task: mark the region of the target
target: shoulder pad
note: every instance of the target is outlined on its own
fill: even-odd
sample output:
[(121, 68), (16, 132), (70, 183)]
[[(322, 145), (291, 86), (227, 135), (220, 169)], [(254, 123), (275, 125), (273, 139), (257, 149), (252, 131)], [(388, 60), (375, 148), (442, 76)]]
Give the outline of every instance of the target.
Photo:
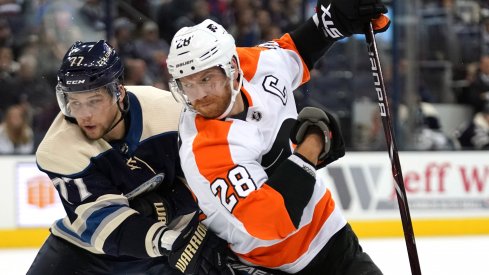
[(140, 103), (143, 114), (143, 122), (144, 120), (143, 132), (141, 138), (142, 141), (154, 135), (172, 131), (178, 131), (179, 118), (184, 106), (180, 103), (176, 101), (171, 92), (150, 86), (126, 86), (127, 91), (133, 93), (137, 98)]
[(95, 141), (91, 141), (85, 138), (79, 127), (75, 124), (70, 123), (64, 119), (64, 116), (60, 113), (55, 119), (38, 148), (36, 154), (36, 160), (38, 165), (41, 170), (63, 175), (71, 175), (84, 171), (90, 164), (90, 159), (97, 156), (111, 148), (110, 144), (102, 139)]

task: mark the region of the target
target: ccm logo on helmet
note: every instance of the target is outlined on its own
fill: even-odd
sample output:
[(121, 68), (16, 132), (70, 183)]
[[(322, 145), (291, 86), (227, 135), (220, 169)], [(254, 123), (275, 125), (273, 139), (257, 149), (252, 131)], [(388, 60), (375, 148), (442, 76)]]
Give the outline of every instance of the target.
[(66, 81), (67, 86), (68, 85), (73, 85), (86, 83), (85, 82), (84, 78), (83, 80), (70, 80)]

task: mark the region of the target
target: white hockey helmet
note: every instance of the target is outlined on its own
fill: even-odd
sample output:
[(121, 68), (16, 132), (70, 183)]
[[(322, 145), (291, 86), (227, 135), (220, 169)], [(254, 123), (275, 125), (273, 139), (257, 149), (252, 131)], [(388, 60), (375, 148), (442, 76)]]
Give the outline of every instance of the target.
[(225, 117), (231, 110), (236, 97), (240, 90), (242, 81), (240, 76), (239, 86), (237, 90), (233, 88), (233, 76), (235, 71), (231, 66), (233, 57), (235, 57), (240, 75), (242, 75), (240, 67), (234, 38), (219, 24), (207, 18), (206, 20), (194, 26), (181, 28), (175, 35), (171, 42), (170, 48), (167, 60), (168, 71), (172, 77), (169, 84), (171, 91), (177, 100), (182, 99), (190, 110), (195, 111), (190, 102), (178, 84), (178, 79), (185, 77), (216, 66), (222, 68), (229, 79), (232, 93), (231, 100), (227, 109), (218, 119)]

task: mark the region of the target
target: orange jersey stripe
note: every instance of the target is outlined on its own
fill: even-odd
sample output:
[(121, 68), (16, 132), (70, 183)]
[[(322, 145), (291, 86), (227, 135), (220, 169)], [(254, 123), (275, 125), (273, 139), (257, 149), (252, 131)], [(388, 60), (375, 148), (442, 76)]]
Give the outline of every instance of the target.
[(248, 102), (249, 106), (249, 107), (253, 107), (253, 101), (251, 96), (248, 92), (244, 87), (241, 87), (241, 91), (245, 96)]
[[(237, 195), (232, 185), (226, 180), (230, 169), (236, 166), (231, 156), (227, 139), (228, 134), (231, 126), (231, 122), (216, 120), (207, 120), (199, 116), (196, 119), (196, 126), (199, 134), (195, 138), (193, 145), (193, 150), (195, 157), (196, 163), (201, 174), (212, 184), (216, 179), (225, 180), (228, 187), (226, 197), (234, 196), (237, 200), (236, 206), (232, 209), (232, 213), (237, 219), (241, 221), (246, 229), (251, 235), (264, 240), (270, 240), (281, 239), (285, 237), (295, 230), (295, 228), (286, 209), (282, 196), (272, 188), (267, 185), (263, 185), (260, 189), (253, 191), (248, 197), (241, 197)], [(222, 196), (219, 192), (216, 196)]]
[[(299, 57), (300, 55), (298, 51), (294, 42), (290, 36), (290, 34), (286, 33), (279, 39), (277, 39), (273, 40), (279, 44), (281, 48), (291, 50), (295, 52)], [(302, 66), (304, 71), (303, 74), (301, 84), (302, 84), (310, 80), (310, 73), (308, 68), (301, 56), (301, 58)]]
[(229, 122), (217, 120), (208, 120), (200, 116), (196, 116), (196, 126), (199, 134), (196, 137), (193, 143), (193, 151), (195, 155), (196, 162), (202, 175), (210, 182), (217, 178), (226, 178), (225, 175), (221, 175), (221, 172), (226, 172), (234, 166), (231, 156), (227, 140), (225, 139), (227, 136), (232, 122)]
[(256, 72), (258, 65), (259, 56), (261, 52), (262, 51), (267, 50), (267, 48), (257, 47), (247, 47), (245, 48), (237, 47), (237, 52), (239, 57), (241, 69), (242, 69), (244, 76), (244, 78), (248, 81), (250, 81), (254, 76)]
[(253, 192), (239, 203), (233, 212), (233, 213), (243, 224), (249, 233), (262, 239), (266, 240), (283, 239), (296, 229), (294, 226), (285, 207), (283, 198), (279, 193), (269, 186), (265, 184), (259, 189)]
[[(244, 48), (240, 47), (237, 48), (237, 52), (240, 60), (240, 65), (242, 69), (244, 74), (244, 78), (249, 82), (255, 75), (257, 70), (259, 58), (261, 52), (269, 49), (265, 47), (255, 46), (257, 47), (248, 47)], [(286, 33), (279, 39), (274, 39), (275, 42), (279, 44), (280, 47), (284, 49), (294, 51), (299, 57), (300, 55), (296, 47), (294, 42), (290, 36), (290, 34)], [(301, 83), (302, 84), (310, 80), (310, 74), (309, 70), (307, 66), (301, 57), (302, 66), (304, 71), (302, 78)]]
[(333, 211), (335, 207), (334, 201), (332, 198), (329, 189), (327, 192), (315, 207), (314, 214), (312, 221), (288, 238), (279, 243), (271, 246), (257, 248), (245, 254), (238, 254), (238, 256), (255, 265), (271, 267), (278, 267), (282, 265), (294, 262), (297, 258), (306, 253), (311, 243)]

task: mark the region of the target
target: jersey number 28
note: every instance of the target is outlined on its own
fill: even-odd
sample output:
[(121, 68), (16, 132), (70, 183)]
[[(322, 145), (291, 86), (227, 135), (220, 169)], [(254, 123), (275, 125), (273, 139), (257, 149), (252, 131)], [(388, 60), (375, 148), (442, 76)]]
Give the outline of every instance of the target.
[[(212, 182), (210, 186), (213, 194), (220, 199), (222, 205), (231, 213), (238, 202), (238, 197), (241, 198), (247, 197), (251, 192), (256, 190), (256, 186), (254, 182), (245, 168), (241, 166), (237, 166), (228, 171), (227, 179), (219, 178)], [(232, 185), (232, 190), (228, 196), (228, 190)]]

